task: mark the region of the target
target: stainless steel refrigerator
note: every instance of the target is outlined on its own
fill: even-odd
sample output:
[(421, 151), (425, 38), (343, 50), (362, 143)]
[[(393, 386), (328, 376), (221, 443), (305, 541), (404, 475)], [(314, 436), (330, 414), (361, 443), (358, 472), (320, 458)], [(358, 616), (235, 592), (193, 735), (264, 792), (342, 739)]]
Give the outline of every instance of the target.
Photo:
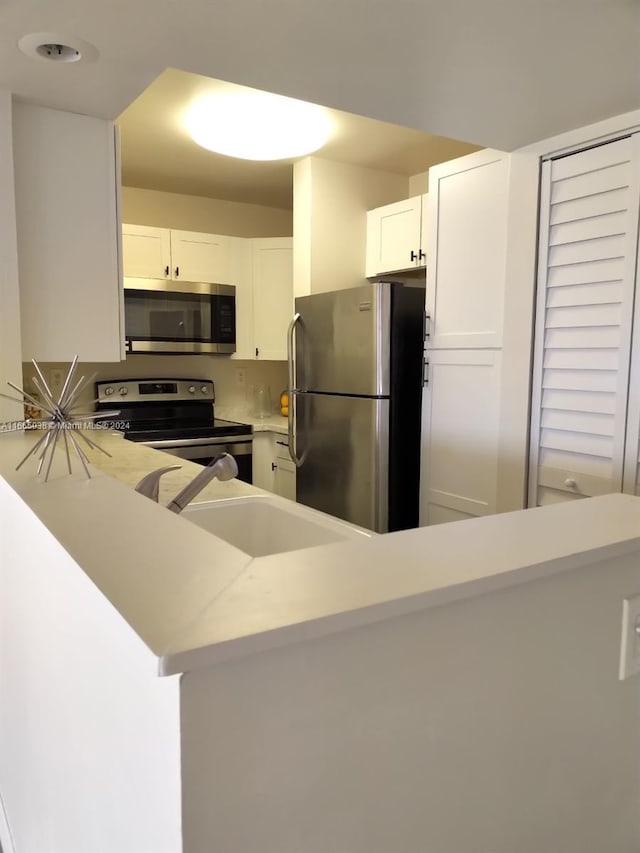
[(296, 298), (295, 315), (289, 330), (290, 454), (296, 465), (297, 501), (380, 533), (418, 526), (422, 376), (424, 336), (424, 289), (386, 281), (355, 288)]

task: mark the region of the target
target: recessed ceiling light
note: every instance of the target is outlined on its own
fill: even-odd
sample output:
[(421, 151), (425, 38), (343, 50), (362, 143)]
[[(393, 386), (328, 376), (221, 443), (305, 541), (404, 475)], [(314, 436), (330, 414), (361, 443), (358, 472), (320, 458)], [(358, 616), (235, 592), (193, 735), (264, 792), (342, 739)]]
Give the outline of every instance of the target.
[(30, 33), (19, 39), (18, 46), (23, 53), (31, 58), (49, 62), (72, 63), (81, 61), (88, 62), (95, 61), (99, 55), (95, 46), (76, 37), (57, 33)]
[(254, 91), (240, 92), (222, 92), (200, 99), (189, 108), (185, 118), (185, 126), (194, 141), (206, 149), (235, 158), (264, 161), (289, 159), (306, 155), (318, 150), (327, 142), (332, 128), (330, 119), (326, 110), (316, 105), (282, 96)]

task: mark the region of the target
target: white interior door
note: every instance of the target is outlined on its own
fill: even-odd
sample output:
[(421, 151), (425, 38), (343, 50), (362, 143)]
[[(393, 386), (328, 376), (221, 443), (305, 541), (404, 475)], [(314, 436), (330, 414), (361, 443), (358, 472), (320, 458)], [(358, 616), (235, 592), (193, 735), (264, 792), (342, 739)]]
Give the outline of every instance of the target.
[[(529, 505), (534, 505), (622, 490), (638, 230), (638, 203), (640, 196), (639, 134), (547, 162), (543, 166), (532, 416)], [(633, 485), (634, 489), (640, 412), (636, 412)]]

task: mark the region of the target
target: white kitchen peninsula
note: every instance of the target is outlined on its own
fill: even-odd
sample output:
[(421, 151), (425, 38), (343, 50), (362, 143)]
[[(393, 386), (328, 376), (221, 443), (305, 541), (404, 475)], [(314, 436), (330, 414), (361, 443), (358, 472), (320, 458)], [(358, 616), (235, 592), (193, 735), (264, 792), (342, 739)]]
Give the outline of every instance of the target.
[[(640, 499), (620, 494), (254, 559), (132, 491), (130, 485), (167, 458), (107, 434), (100, 440), (115, 456), (92, 480), (55, 475), (46, 485), (12, 468), (31, 437), (2, 435), (0, 439), (0, 581), (0, 796), (0, 839), (5, 853), (201, 853), (212, 850), (228, 853), (514, 853), (633, 853), (640, 842), (637, 804), (640, 791), (637, 679), (618, 681), (622, 599), (640, 593)], [(251, 486), (233, 482), (211, 484), (202, 499), (251, 494)], [(190, 471), (168, 474), (160, 500), (171, 498)]]

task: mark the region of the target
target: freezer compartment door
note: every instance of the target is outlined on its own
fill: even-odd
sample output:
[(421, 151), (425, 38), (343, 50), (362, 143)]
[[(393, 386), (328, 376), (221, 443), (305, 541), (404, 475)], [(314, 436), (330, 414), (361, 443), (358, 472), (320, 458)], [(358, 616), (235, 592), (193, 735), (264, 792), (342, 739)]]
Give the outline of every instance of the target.
[(307, 391), (368, 396), (385, 396), (389, 394), (389, 375), (391, 287), (390, 283), (376, 283), (360, 287), (296, 298), (295, 305), (301, 319), (296, 334), (296, 360), (297, 388)]
[(303, 462), (296, 473), (297, 501), (347, 521), (378, 532), (386, 532), (388, 523), (388, 456), (389, 434), (389, 401), (384, 399), (371, 399), (298, 392), (296, 396), (296, 423), (298, 452), (303, 455)]

